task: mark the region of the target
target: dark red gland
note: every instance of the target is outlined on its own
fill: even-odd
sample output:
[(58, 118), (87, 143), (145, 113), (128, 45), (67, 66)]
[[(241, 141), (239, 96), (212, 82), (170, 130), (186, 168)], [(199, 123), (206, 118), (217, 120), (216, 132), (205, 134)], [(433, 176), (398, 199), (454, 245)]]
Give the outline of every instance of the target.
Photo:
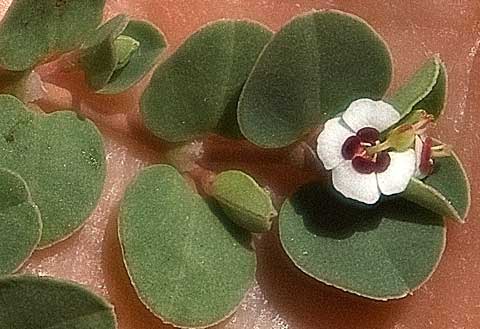
[(361, 139), (357, 136), (349, 136), (345, 141), (342, 146), (342, 156), (347, 160), (351, 160), (355, 157), (354, 156), (362, 152), (363, 148), (361, 144)]
[(373, 157), (370, 157), (365, 155), (361, 155), (355, 156), (352, 160), (352, 165), (354, 169), (358, 172), (363, 174), (380, 173), (386, 171), (390, 164), (391, 160), (389, 153), (385, 151), (377, 154)]
[(387, 151), (385, 151), (378, 153), (376, 156), (376, 165), (375, 172), (377, 173), (381, 173), (385, 171), (386, 171), (390, 164), (391, 160), (390, 156)]
[(432, 151), (433, 141), (431, 137), (426, 137), (425, 142), (424, 140), (421, 153), (419, 169), (422, 174), (427, 175), (431, 174), (433, 168)]
[(361, 129), (357, 132), (357, 136), (360, 138), (363, 143), (368, 143), (372, 145), (376, 145), (375, 144), (380, 138), (380, 134), (378, 130), (374, 128), (370, 127), (366, 127)]
[(360, 156), (357, 156), (353, 158), (352, 163), (353, 168), (358, 172), (362, 174), (370, 174), (376, 171), (376, 163), (372, 158)]

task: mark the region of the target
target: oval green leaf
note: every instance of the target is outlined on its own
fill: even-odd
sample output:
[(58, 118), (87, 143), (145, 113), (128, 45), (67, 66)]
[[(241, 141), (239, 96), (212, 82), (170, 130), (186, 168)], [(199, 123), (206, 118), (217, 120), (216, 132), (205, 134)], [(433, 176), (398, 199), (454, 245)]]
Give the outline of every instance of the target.
[(388, 100), (403, 117), (410, 113), (414, 109), (422, 109), (438, 118), (441, 114), (444, 107), (446, 96), (446, 90), (447, 78), (445, 66), (437, 55), (430, 59)]
[(359, 18), (340, 12), (339, 11), (315, 11), (295, 18), (279, 31), (265, 49), (260, 57), (246, 83), (239, 101), (238, 116), (240, 128), (245, 137), (253, 143), (261, 147), (274, 148), (286, 146), (298, 140), (312, 129), (338, 113), (344, 111), (352, 101), (361, 98), (379, 99), (383, 96), (389, 85), (391, 78), (391, 59), (389, 50), (378, 34), (365, 22)]
[(283, 248), (298, 268), (315, 279), (343, 290), (373, 299), (384, 300), (403, 297), (411, 293), (425, 282), (436, 268), (445, 246), (446, 230), (441, 216), (401, 199), (388, 203), (384, 203), (378, 209), (367, 209), (351, 207), (335, 197), (332, 192), (314, 183), (303, 188), (284, 204), (280, 213), (280, 236)]
[(18, 100), (12, 96), (0, 95), (0, 110), (2, 114), (0, 118), (0, 166), (15, 171), (27, 182), (34, 202), (39, 208), (42, 217), (43, 229), (40, 247), (45, 247), (67, 237), (80, 227), (95, 208), (101, 194), (106, 174), (104, 150), (101, 135), (93, 123), (70, 111), (55, 112), (47, 115), (30, 111)]
[(464, 223), (471, 203), (470, 185), (465, 171), (457, 155), (452, 152), (452, 156), (448, 157), (435, 159), (434, 172), (423, 180), (412, 178), (407, 188), (402, 195), (405, 198), (438, 214), (452, 218), (460, 222)]
[(77, 284), (45, 277), (21, 276), (0, 277), (0, 328), (16, 329), (39, 328), (66, 329), (113, 329), (117, 327), (113, 307), (103, 299)]
[(30, 257), (40, 240), (42, 227), (39, 210), (31, 199), (31, 195), (25, 182), (20, 176), (6, 169), (0, 169), (0, 275), (9, 274), (19, 269), (26, 259)]
[(269, 193), (264, 189), (258, 185), (254, 179), (241, 171), (232, 170), (223, 172), (217, 175), (212, 185), (212, 195), (219, 203), (226, 214), (238, 225), (251, 232), (260, 233), (270, 231), (273, 218), (277, 216), (277, 212), (274, 207)]
[(260, 53), (273, 34), (262, 26), (256, 23), (245, 21), (236, 21), (222, 20), (208, 25), (193, 34), (166, 62), (159, 66), (154, 75), (142, 98), (141, 109), (146, 126), (157, 136), (171, 142), (178, 142), (191, 140), (206, 133), (216, 132), (230, 137), (239, 135), (236, 114), (238, 98), (245, 81)]
[(250, 234), (231, 223), (225, 216), (220, 209), (216, 209), (192, 191), (179, 173), (172, 167), (164, 165), (156, 165), (144, 170), (127, 190), (121, 207), (119, 219), (119, 234), (123, 249), (124, 259), (129, 275), (140, 299), (152, 312), (166, 322), (181, 327), (205, 327), (217, 323), (232, 314), (254, 282), (256, 263), (256, 256), (250, 245)]
[(73, 50), (91, 35), (101, 21), (106, 0), (14, 0), (0, 25), (0, 66), (8, 70), (21, 71), (29, 69), (50, 57)]

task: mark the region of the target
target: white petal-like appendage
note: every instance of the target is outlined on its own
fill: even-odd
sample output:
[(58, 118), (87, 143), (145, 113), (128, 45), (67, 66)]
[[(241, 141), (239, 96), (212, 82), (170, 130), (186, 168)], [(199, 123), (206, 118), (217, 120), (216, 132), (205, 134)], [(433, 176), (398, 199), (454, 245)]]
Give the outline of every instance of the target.
[(361, 129), (367, 127), (372, 127), (381, 132), (392, 126), (400, 120), (400, 114), (396, 111), (392, 105), (382, 101), (374, 101), (370, 99), (358, 99), (350, 104), (346, 111), (343, 113), (342, 117), (344, 121), (352, 130), (356, 132)]
[(380, 199), (380, 193), (377, 183), (377, 179), (375, 173), (369, 174), (361, 174), (354, 169), (351, 161), (345, 161), (332, 170), (332, 179), (334, 188), (346, 197), (352, 199), (368, 204), (374, 204)]
[(396, 194), (404, 191), (415, 172), (416, 164), (416, 155), (414, 149), (410, 149), (404, 152), (389, 152), (391, 160), (390, 164), (386, 171), (377, 174), (378, 186), (382, 194), (389, 195)]
[(343, 144), (348, 137), (355, 135), (351, 130), (346, 127), (341, 118), (337, 117), (327, 121), (324, 126), (324, 128), (317, 138), (317, 154), (326, 169), (329, 170), (337, 166), (345, 160), (342, 155), (342, 148)]

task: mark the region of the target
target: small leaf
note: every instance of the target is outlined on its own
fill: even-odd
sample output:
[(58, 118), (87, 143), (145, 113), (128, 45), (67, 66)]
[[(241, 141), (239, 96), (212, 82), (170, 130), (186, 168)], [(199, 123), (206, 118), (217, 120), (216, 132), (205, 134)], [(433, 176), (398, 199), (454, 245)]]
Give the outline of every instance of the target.
[(470, 187), (467, 175), (459, 159), (454, 153), (449, 157), (435, 159), (434, 172), (422, 181), (413, 177), (406, 190), (402, 195), (405, 198), (441, 215), (450, 217), (460, 222), (464, 222), (469, 210), (471, 201)]
[(14, 0), (0, 25), (0, 66), (8, 70), (21, 71), (31, 68), (50, 57), (70, 51), (77, 47), (93, 32), (101, 21), (105, 0)]
[(115, 40), (122, 32), (128, 24), (128, 18), (124, 15), (118, 15), (101, 26), (83, 46), (84, 55), (81, 60), (82, 65), (86, 73), (87, 80), (90, 86), (96, 90), (100, 89), (107, 84), (116, 68), (118, 60), (115, 51), (114, 44)]
[(114, 50), (116, 54), (117, 60), (117, 64), (114, 71), (116, 71), (125, 67), (129, 63), (130, 59), (134, 53), (139, 49), (140, 43), (136, 40), (128, 36), (121, 35), (114, 40)]
[(427, 112), (431, 114), (436, 118), (439, 118), (442, 113), (444, 109), (444, 105), (446, 101), (447, 89), (447, 75), (446, 68), (443, 62), (439, 59), (438, 59), (440, 67), (439, 70), (439, 74), (435, 85), (429, 94), (424, 98), (420, 102), (414, 106), (414, 109), (423, 109)]
[(232, 314), (254, 282), (256, 262), (255, 252), (250, 247), (251, 239), (249, 233), (232, 224), (219, 209), (214, 208), (191, 190), (182, 177), (172, 166), (158, 165), (146, 169), (141, 173), (127, 190), (122, 203), (119, 218), (119, 234), (123, 249), (124, 261), (130, 277), (140, 299), (152, 312), (166, 322), (181, 327), (206, 327), (219, 322)]
[(389, 85), (391, 78), (391, 60), (389, 50), (378, 34), (365, 22), (357, 17), (336, 11), (314, 11), (306, 15), (296, 17), (278, 32), (262, 53), (247, 81), (240, 98), (238, 113), (239, 124), (242, 132), (248, 140), (261, 147), (274, 148), (286, 146), (300, 139), (312, 129), (346, 109), (351, 102), (360, 98), (378, 99), (383, 96)]
[(162, 34), (148, 22), (138, 21), (129, 21), (125, 15), (118, 15), (100, 27), (95, 34), (84, 46), (84, 55), (81, 61), (86, 73), (87, 80), (91, 88), (102, 94), (115, 94), (120, 93), (130, 88), (149, 72), (154, 65), (158, 57), (166, 47), (166, 43)]
[(410, 113), (414, 109), (422, 109), (438, 118), (443, 110), (446, 94), (446, 72), (444, 64), (437, 55), (427, 61), (410, 79), (410, 80), (405, 84), (387, 101), (395, 107), (403, 117)]
[(32, 202), (29, 190), (24, 180), (16, 174), (8, 170), (0, 169), (0, 275), (8, 274), (17, 270), (31, 255), (41, 238), (41, 223), (40, 214), (36, 205)]
[(128, 37), (135, 40), (139, 43), (138, 49), (131, 53), (127, 63), (123, 68), (115, 70), (107, 84), (97, 91), (99, 94), (117, 94), (125, 91), (133, 86), (145, 76), (153, 67), (161, 53), (166, 49), (167, 45), (164, 36), (158, 29), (148, 22), (144, 21), (131, 20), (123, 32), (120, 37)]
[(216, 177), (212, 186), (212, 195), (220, 204), (225, 212), (235, 223), (251, 232), (259, 233), (269, 231), (271, 228), (273, 218), (277, 216), (277, 212), (272, 203), (269, 193), (259, 186), (253, 178), (240, 171), (231, 170), (223, 172)]
[(77, 116), (73, 111), (61, 111), (46, 115), (42, 113), (31, 112), (22, 103), (12, 96), (0, 95), (0, 110), (2, 114), (0, 118), (0, 166), (17, 172), (26, 181), (32, 195), (32, 199), (38, 207), (42, 216), (43, 228), (42, 237), (39, 247), (45, 247), (67, 237), (80, 227), (95, 208), (101, 194), (106, 173), (105, 159), (102, 139), (99, 132), (92, 122)]
[(154, 75), (142, 98), (141, 107), (145, 124), (156, 136), (171, 142), (188, 141), (207, 133), (215, 132), (228, 136), (235, 136), (239, 135), (236, 117), (236, 109), (239, 95), (247, 77), (262, 49), (271, 37), (272, 33), (262, 26), (256, 23), (245, 21), (235, 21), (223, 20), (215, 22), (204, 27), (188, 38), (185, 42), (166, 62), (159, 66)]
[(45, 277), (21, 276), (9, 276), (0, 278), (0, 328), (11, 329), (47, 328), (56, 329), (113, 329), (117, 327), (113, 307), (104, 300), (81, 286), (73, 283)]
[(384, 300), (403, 297), (417, 289), (428, 280), (437, 266), (445, 246), (446, 231), (441, 217), (425, 209), (401, 199), (386, 203), (375, 209), (366, 209), (349, 206), (338, 199), (325, 188), (313, 184), (304, 187), (285, 203), (281, 210), (279, 220), (281, 242), (286, 252), (298, 268), (315, 279), (343, 290), (373, 299)]

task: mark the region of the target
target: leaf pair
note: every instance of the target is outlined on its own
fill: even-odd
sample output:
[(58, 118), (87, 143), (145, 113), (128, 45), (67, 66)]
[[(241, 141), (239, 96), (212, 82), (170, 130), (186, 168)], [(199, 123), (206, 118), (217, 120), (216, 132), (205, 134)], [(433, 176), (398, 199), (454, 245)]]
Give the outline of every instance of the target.
[(82, 47), (83, 56), (81, 61), (86, 73), (88, 84), (99, 94), (115, 94), (123, 92), (131, 87), (147, 74), (154, 65), (159, 55), (166, 49), (166, 43), (163, 35), (152, 25), (145, 21), (130, 20), (124, 15), (119, 15), (102, 25)]
[[(16, 200), (18, 205), (11, 201), (12, 205), (6, 207), (2, 227), (2, 234), (12, 234), (17, 230), (23, 231), (25, 244), (31, 249), (35, 248), (40, 229), (32, 223), (34, 219), (31, 213), (28, 218), (23, 219), (26, 206), (30, 213), (38, 206), (43, 228), (38, 248), (44, 248), (69, 236), (79, 228), (94, 209), (102, 191), (106, 173), (103, 144), (99, 131), (90, 121), (79, 117), (72, 111), (61, 111), (50, 114), (38, 113), (26, 108), (21, 102), (12, 96), (0, 95), (0, 109), (2, 113), (0, 120), (0, 167), (7, 170), (4, 175), (16, 177), (14, 187), (2, 186), (6, 200)], [(14, 255), (21, 263), (30, 255), (24, 250), (16, 249), (9, 239), (4, 238), (2, 242), (2, 249), (10, 256)], [(6, 264), (0, 264), (0, 272), (7, 273), (19, 267)], [(33, 224), (35, 229), (29, 229)]]
[[(102, 19), (105, 0), (50, 0), (46, 1), (26, 0), (14, 0), (0, 25), (0, 66), (7, 71), (27, 71), (44, 62), (81, 47), (84, 52), (83, 63), (89, 84), (100, 94), (115, 94), (125, 91), (139, 81), (153, 66), (159, 55), (166, 47), (163, 35), (148, 22), (134, 20), (130, 21), (123, 15), (117, 16), (97, 29)], [(134, 42), (138, 49), (134, 49), (125, 40)]]

